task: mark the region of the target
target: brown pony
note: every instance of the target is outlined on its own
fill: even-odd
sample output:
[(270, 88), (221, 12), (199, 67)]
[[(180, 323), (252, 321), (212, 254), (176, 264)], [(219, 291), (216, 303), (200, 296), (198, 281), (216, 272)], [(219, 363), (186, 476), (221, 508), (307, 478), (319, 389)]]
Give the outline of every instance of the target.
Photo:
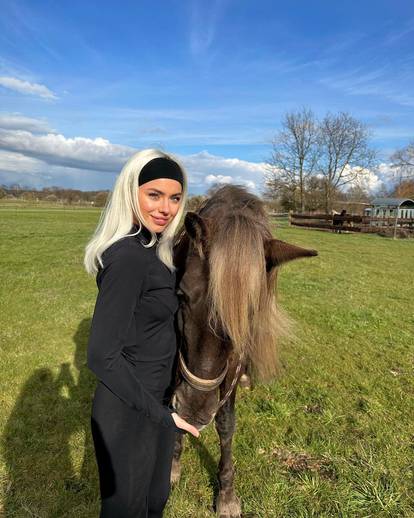
[[(177, 384), (172, 401), (179, 414), (201, 430), (214, 419), (220, 441), (221, 451), (218, 474), (219, 490), (215, 509), (220, 518), (241, 518), (241, 503), (234, 490), (234, 470), (231, 451), (232, 438), (235, 430), (235, 414), (234, 409), (237, 383), (246, 371), (256, 381), (267, 382), (274, 378), (278, 368), (277, 343), (282, 334), (289, 334), (289, 319), (276, 305), (275, 288), (278, 266), (295, 258), (318, 255), (316, 251), (304, 249), (273, 238), (263, 202), (241, 186), (227, 185), (217, 190), (196, 212), (188, 212), (174, 247), (175, 263), (177, 267), (177, 292), (180, 299), (180, 307), (177, 314), (177, 331), (180, 339), (177, 374)], [(182, 435), (177, 433), (171, 478), (172, 483), (178, 482), (180, 474), (180, 457), (182, 450)]]

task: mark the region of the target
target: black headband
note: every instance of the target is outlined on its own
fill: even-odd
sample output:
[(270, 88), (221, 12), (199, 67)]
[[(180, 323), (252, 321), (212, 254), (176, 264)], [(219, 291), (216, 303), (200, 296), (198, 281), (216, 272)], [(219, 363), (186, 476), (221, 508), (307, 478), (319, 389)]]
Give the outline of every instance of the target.
[(139, 175), (138, 184), (141, 185), (152, 180), (160, 178), (167, 178), (171, 179), (176, 180), (183, 186), (183, 174), (181, 169), (178, 164), (174, 161), (170, 159), (162, 157), (158, 157), (151, 160), (143, 167)]

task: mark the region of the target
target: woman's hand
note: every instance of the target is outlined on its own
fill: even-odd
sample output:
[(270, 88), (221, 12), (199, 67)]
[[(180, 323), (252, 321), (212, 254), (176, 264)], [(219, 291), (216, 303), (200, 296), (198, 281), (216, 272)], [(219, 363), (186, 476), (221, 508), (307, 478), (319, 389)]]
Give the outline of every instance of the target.
[(197, 428), (192, 425), (179, 416), (177, 413), (173, 412), (171, 415), (175, 422), (176, 426), (191, 433), (194, 437), (199, 437), (200, 433)]

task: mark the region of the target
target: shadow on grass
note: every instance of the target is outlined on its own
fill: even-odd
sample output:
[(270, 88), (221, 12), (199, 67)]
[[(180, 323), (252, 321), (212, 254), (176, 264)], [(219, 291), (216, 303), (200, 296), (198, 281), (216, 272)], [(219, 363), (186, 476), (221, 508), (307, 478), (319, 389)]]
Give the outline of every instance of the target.
[[(190, 435), (188, 438), (192, 446), (196, 452), (200, 459), (200, 463), (204, 468), (208, 474), (209, 484), (213, 491), (213, 498), (212, 505), (210, 510), (215, 513), (215, 503), (218, 496), (219, 491), (218, 472), (218, 466), (217, 462), (206, 447), (201, 441), (197, 440)], [(219, 441), (219, 438), (217, 434), (217, 441)], [(185, 469), (185, 466), (182, 467)]]
[(25, 515), (44, 517), (88, 516), (87, 509), (94, 507), (99, 493), (92, 439), (90, 431), (90, 415), (92, 398), (96, 383), (95, 378), (86, 366), (86, 350), (91, 319), (84, 319), (80, 323), (74, 337), (75, 346), (74, 365), (79, 372), (78, 383), (74, 378), (67, 362), (62, 364), (57, 376), (48, 368), (37, 369), (25, 383), (8, 421), (2, 438), (5, 463), (8, 471), (3, 512), (6, 518)]
[[(194, 449), (199, 457), (200, 463), (204, 468), (208, 474), (209, 484), (213, 491), (213, 496), (210, 508), (209, 509), (213, 515), (217, 513), (216, 503), (220, 488), (218, 478), (218, 463), (211, 454), (204, 444), (191, 436), (188, 437), (191, 445)], [(251, 512), (252, 513), (243, 513), (242, 518), (257, 518), (255, 513)], [(219, 437), (217, 433), (217, 441), (219, 441)], [(184, 464), (182, 469), (185, 469)]]

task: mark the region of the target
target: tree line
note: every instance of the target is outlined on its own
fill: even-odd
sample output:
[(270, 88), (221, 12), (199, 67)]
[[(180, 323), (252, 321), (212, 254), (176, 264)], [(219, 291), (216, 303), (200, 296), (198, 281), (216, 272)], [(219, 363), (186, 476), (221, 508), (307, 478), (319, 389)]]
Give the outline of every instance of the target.
[(54, 203), (61, 203), (69, 205), (88, 205), (100, 207), (104, 206), (110, 191), (83, 191), (75, 189), (70, 189), (58, 186), (46, 187), (39, 189), (18, 184), (6, 185), (4, 184), (0, 186), (0, 198), (18, 199), (28, 201), (38, 202), (38, 201)]
[[(378, 153), (370, 144), (371, 133), (369, 127), (346, 112), (340, 112), (336, 114), (328, 113), (319, 120), (311, 109), (304, 107), (299, 110), (286, 113), (281, 122), (281, 129), (272, 140), (270, 156), (266, 162), (266, 170), (264, 180), (264, 195), (268, 200), (278, 201), (282, 209), (299, 211), (323, 209), (327, 214), (331, 211), (335, 200), (358, 196), (365, 199), (369, 197), (364, 184), (369, 175), (378, 165)], [(392, 154), (390, 167), (394, 170), (397, 183), (391, 192), (382, 191), (382, 195), (395, 195), (395, 191), (404, 192), (414, 196), (414, 142)]]
[[(0, 187), (0, 199), (13, 199), (22, 200), (30, 202), (41, 202), (58, 203), (68, 205), (78, 205), (85, 206), (104, 207), (110, 193), (110, 190), (100, 191), (83, 191), (55, 186), (38, 189), (18, 184), (7, 185), (3, 183)], [(205, 198), (203, 195), (189, 195), (187, 203), (187, 210), (196, 210)]]

